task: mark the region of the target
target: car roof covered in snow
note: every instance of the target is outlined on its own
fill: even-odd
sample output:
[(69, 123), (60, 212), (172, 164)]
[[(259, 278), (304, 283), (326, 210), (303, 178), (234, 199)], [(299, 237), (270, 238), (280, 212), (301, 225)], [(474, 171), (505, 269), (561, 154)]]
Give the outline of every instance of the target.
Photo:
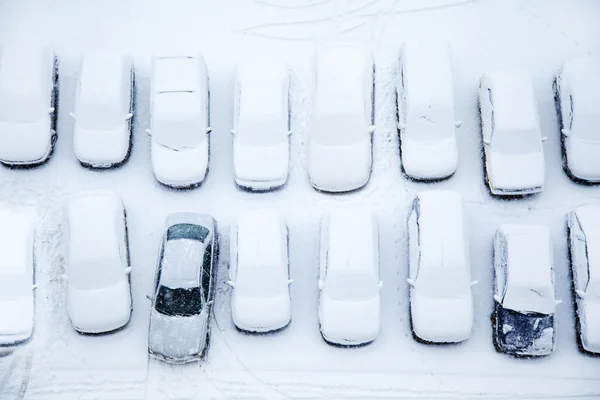
[(482, 86), (491, 89), (496, 130), (516, 131), (533, 130), (537, 130), (538, 124), (538, 115), (537, 104), (531, 76), (527, 73), (522, 71), (496, 71), (498, 72), (487, 73), (482, 76), (481, 81)]
[(6, 203), (0, 202), (0, 275), (4, 281), (8, 276), (12, 276), (26, 274), (32, 260), (31, 258), (32, 254), (34, 237), (34, 225), (30, 215), (22, 210), (16, 209), (11, 205)]
[[(503, 305), (508, 308), (524, 311), (535, 311), (545, 313), (552, 313), (555, 307), (554, 293), (552, 249), (550, 231), (546, 226), (540, 225), (514, 224), (506, 224), (499, 227), (499, 232), (506, 239), (508, 256), (507, 263), (508, 267), (507, 276), (507, 294), (504, 299)], [(512, 289), (523, 289), (522, 293), (536, 292), (537, 296), (518, 296), (512, 297), (508, 296)], [(523, 301), (527, 304), (519, 304)]]
[(99, 52), (92, 52), (84, 55), (81, 66), (80, 87), (80, 98), (84, 101), (89, 101), (95, 103), (111, 103), (118, 104), (124, 107), (129, 104), (121, 104), (123, 101), (123, 87), (130, 87), (131, 62), (123, 55)]
[(458, 192), (441, 190), (426, 190), (418, 193), (416, 197), (418, 205), (418, 220), (421, 255), (420, 264), (424, 266), (446, 267), (451, 268), (469, 266), (469, 257), (466, 240), (463, 202), (462, 197)]
[(454, 107), (453, 78), (448, 44), (444, 42), (421, 43), (407, 40), (403, 45), (401, 52), (401, 60), (404, 77), (404, 86), (406, 93), (407, 113), (411, 115), (439, 116), (449, 118), (454, 125)]
[(365, 102), (370, 101), (366, 96), (367, 85), (372, 84), (373, 62), (372, 54), (368, 48), (359, 44), (349, 43), (331, 43), (321, 47), (316, 54), (316, 82), (315, 109), (320, 114), (345, 115), (358, 112), (364, 113), (365, 107)]
[(155, 92), (208, 91), (208, 74), (206, 64), (202, 55), (187, 55), (185, 56), (159, 56), (154, 58), (153, 63), (153, 86), (152, 90)]
[(327, 269), (351, 273), (373, 273), (373, 268), (378, 269), (378, 245), (372, 243), (378, 243), (378, 235), (377, 220), (372, 213), (359, 208), (349, 207), (342, 207), (332, 211), (326, 219), (328, 234), (328, 258)]
[(119, 235), (122, 230), (118, 226), (124, 223), (124, 208), (121, 199), (112, 191), (99, 190), (80, 193), (70, 197), (67, 202), (67, 212), (69, 235), (69, 263), (74, 265), (80, 263), (85, 264), (105, 260), (113, 260), (119, 257)]
[(200, 270), (202, 269), (205, 249), (207, 244), (196, 240), (186, 239), (170, 240), (165, 242), (164, 254), (162, 263), (161, 284), (171, 288), (184, 288), (197, 287), (200, 282)]
[(571, 211), (576, 217), (580, 227), (584, 234), (587, 245), (587, 253), (589, 269), (590, 279), (595, 278), (600, 278), (600, 249), (598, 245), (600, 242), (600, 204), (589, 204), (591, 205), (580, 206)]
[(287, 233), (285, 224), (281, 218), (276, 213), (264, 212), (249, 212), (239, 217), (237, 224), (237, 241), (238, 265), (246, 268), (259, 267), (265, 266), (270, 267), (279, 266), (285, 262), (286, 256), (284, 253), (287, 245), (285, 244)]
[(287, 108), (287, 93), (289, 81), (289, 73), (286, 65), (275, 58), (260, 58), (256, 59), (247, 59), (240, 63), (237, 68), (236, 78), (240, 93), (239, 105), (240, 109), (240, 116), (246, 115), (250, 117), (280, 117)]
[(575, 112), (595, 115), (600, 114), (600, 59), (595, 57), (581, 57), (569, 60), (565, 63), (561, 71), (561, 78), (568, 87), (569, 92), (573, 97), (573, 107)]

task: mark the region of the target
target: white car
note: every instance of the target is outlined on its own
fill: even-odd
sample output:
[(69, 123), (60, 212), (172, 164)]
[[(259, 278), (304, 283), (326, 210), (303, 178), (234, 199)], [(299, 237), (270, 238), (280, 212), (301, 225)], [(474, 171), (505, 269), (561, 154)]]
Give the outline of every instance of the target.
[(77, 194), (68, 199), (64, 234), (67, 247), (65, 263), (67, 286), (67, 306), (70, 319), (74, 329), (81, 333), (105, 333), (117, 330), (125, 326), (130, 319), (132, 304), (129, 275), (131, 271), (128, 244), (125, 209), (121, 199), (111, 191), (91, 191)]
[(210, 131), (208, 73), (204, 58), (200, 55), (172, 56), (155, 57), (153, 61), (151, 87), (151, 128), (147, 131), (151, 136), (151, 154), (153, 171), (157, 180), (164, 185), (176, 188), (188, 188), (198, 186), (204, 179), (208, 171), (209, 159), (209, 135)]
[(527, 74), (515, 71), (503, 71), (483, 75), (479, 89), (479, 103), (481, 118), (486, 177), (491, 193), (495, 195), (525, 195), (543, 191), (545, 176), (545, 165), (542, 134), (540, 128), (539, 115), (531, 77)]
[(450, 177), (457, 170), (458, 160), (458, 150), (455, 130), (461, 123), (455, 119), (452, 69), (450, 61), (449, 46), (437, 43), (425, 44), (414, 42), (405, 42), (400, 53), (397, 93), (401, 156), (403, 172), (409, 177), (416, 180), (438, 180)]
[(412, 329), (415, 338), (420, 341), (434, 343), (454, 343), (464, 341), (470, 337), (473, 323), (473, 299), (471, 287), (478, 282), (471, 280), (468, 239), (465, 223), (462, 197), (459, 193), (448, 191), (424, 191), (417, 194), (407, 221), (409, 242), (409, 276), (407, 280), (410, 286), (410, 313)]
[(238, 65), (234, 90), (233, 143), (233, 164), (236, 183), (241, 187), (256, 191), (268, 190), (280, 187), (287, 181), (289, 162), (289, 113), (289, 72), (287, 66), (275, 59), (260, 58), (256, 60), (246, 60)]
[(598, 155), (600, 151), (600, 58), (588, 57), (583, 57), (567, 61), (559, 72), (554, 83), (555, 99), (557, 103), (563, 150), (566, 159), (565, 168), (568, 174), (576, 179), (591, 182), (600, 182), (600, 159)]
[(556, 331), (555, 310), (560, 301), (555, 298), (553, 251), (550, 234), (547, 227), (539, 225), (514, 224), (501, 226), (494, 237), (494, 298), (493, 333), (495, 346), (500, 352), (518, 356), (537, 356), (548, 355), (554, 350)]
[(316, 189), (328, 192), (344, 192), (358, 189), (366, 185), (370, 177), (372, 165), (372, 135), (374, 131), (374, 65), (371, 51), (359, 44), (342, 43), (325, 45), (315, 54), (315, 89), (310, 131), (308, 135), (308, 153), (307, 166), (310, 182)]
[(35, 267), (34, 246), (34, 226), (30, 217), (26, 212), (15, 209), (8, 204), (0, 203), (0, 347), (11, 346), (27, 341), (32, 335), (34, 324), (34, 271)]
[(595, 255), (596, 249), (600, 249), (600, 205), (588, 205), (579, 207), (571, 211), (567, 216), (568, 236), (573, 283), (575, 293), (579, 335), (583, 349), (592, 353), (600, 353), (600, 264)]
[(45, 48), (28, 48), (9, 46), (0, 47), (0, 162), (8, 166), (35, 166), (43, 163), (50, 157), (56, 138), (56, 117), (58, 73), (57, 60), (52, 50)]
[(127, 57), (108, 53), (92, 52), (83, 57), (76, 91), (75, 110), (71, 115), (75, 119), (73, 139), (75, 154), (82, 165), (97, 168), (109, 168), (123, 163), (129, 155), (131, 144), (131, 123), (133, 115), (133, 95), (134, 79), (132, 63)]
[(287, 225), (277, 214), (268, 212), (253, 212), (241, 216), (231, 229), (231, 262), (229, 272), (230, 279), (228, 283), (234, 288), (231, 303), (233, 321), (239, 329), (252, 332), (266, 332), (278, 330), (288, 325), (291, 319), (291, 303), (289, 286), (292, 282), (289, 276), (288, 241)]
[(380, 290), (382, 286), (379, 273), (379, 242), (377, 222), (373, 214), (362, 209), (340, 208), (323, 218), (321, 229), (320, 258), (320, 269), (318, 285), (320, 292), (318, 311), (321, 334), (327, 343), (349, 346), (368, 344), (377, 338), (380, 328)]

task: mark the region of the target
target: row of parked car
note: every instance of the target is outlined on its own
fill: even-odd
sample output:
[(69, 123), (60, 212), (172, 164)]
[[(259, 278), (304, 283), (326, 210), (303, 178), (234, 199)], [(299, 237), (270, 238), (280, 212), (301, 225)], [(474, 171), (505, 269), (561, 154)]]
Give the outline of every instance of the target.
[[(369, 181), (372, 163), (372, 136), (374, 132), (375, 65), (369, 48), (353, 43), (331, 43), (317, 48), (314, 59), (314, 91), (307, 145), (307, 168), (310, 181), (315, 188), (329, 192), (343, 192), (358, 189)], [(181, 188), (198, 186), (205, 178), (209, 168), (210, 110), (210, 92), (207, 66), (201, 54), (155, 56), (152, 63), (150, 111), (151, 158), (155, 179), (168, 186)], [(449, 46), (406, 42), (400, 53), (396, 88), (402, 167), (408, 177), (423, 181), (446, 179), (454, 173), (458, 165), (456, 130), (462, 123), (455, 119), (453, 79)], [(258, 58), (239, 63), (235, 79), (233, 125), (233, 159), (235, 180), (239, 186), (256, 191), (269, 190), (283, 186), (287, 180), (289, 165), (290, 106), (289, 69), (278, 59)], [(517, 70), (487, 73), (480, 80), (479, 98), (486, 179), (493, 195), (522, 195), (542, 191), (545, 181), (544, 142), (531, 76)], [(34, 165), (42, 163), (50, 156), (56, 137), (58, 86), (57, 59), (49, 49), (37, 50), (7, 45), (0, 50), (0, 161), (7, 165)], [(111, 167), (125, 162), (131, 148), (131, 128), (134, 115), (134, 68), (128, 57), (104, 53), (89, 53), (82, 58), (73, 113), (75, 154), (83, 165), (95, 168)], [(600, 162), (593, 156), (600, 145), (600, 109), (596, 103), (596, 94), (600, 88), (600, 60), (590, 57), (569, 60), (559, 72), (554, 83), (566, 172), (577, 181), (600, 182)]]
[[(411, 328), (416, 340), (431, 343), (455, 343), (470, 338), (473, 322), (473, 297), (468, 238), (461, 195), (448, 191), (425, 191), (416, 195), (407, 219)], [(65, 273), (68, 316), (75, 330), (81, 333), (106, 333), (121, 329), (128, 323), (132, 309), (130, 281), (131, 265), (129, 254), (126, 211), (121, 198), (109, 191), (92, 191), (74, 195), (67, 200), (63, 230), (65, 249)], [(167, 218), (158, 258), (151, 298), (152, 303), (149, 332), (149, 354), (169, 362), (180, 363), (202, 358), (209, 343), (209, 324), (215, 293), (219, 248), (218, 229), (212, 216), (193, 213), (174, 213)], [(362, 345), (377, 339), (380, 327), (380, 291), (381, 287), (378, 224), (374, 214), (363, 208), (342, 207), (322, 218), (318, 283), (319, 297), (318, 311), (320, 330), (326, 342), (345, 346)], [(555, 268), (550, 232), (544, 225), (501, 225), (494, 238), (494, 343), (499, 351), (513, 355), (537, 356), (550, 354), (555, 349), (556, 325)], [(291, 321), (290, 275), (287, 225), (278, 215), (263, 211), (243, 215), (231, 226), (229, 276), (227, 283), (232, 287), (231, 307), (233, 323), (241, 330), (251, 332), (271, 332), (285, 328)], [(0, 207), (0, 253), (4, 261), (0, 265), (0, 345), (12, 346), (28, 340), (33, 332), (35, 275), (34, 226), (31, 221), (6, 204)], [(585, 352), (600, 353), (600, 276), (596, 270), (595, 249), (600, 247), (600, 205), (587, 205), (575, 209), (567, 215), (568, 236), (580, 342)]]

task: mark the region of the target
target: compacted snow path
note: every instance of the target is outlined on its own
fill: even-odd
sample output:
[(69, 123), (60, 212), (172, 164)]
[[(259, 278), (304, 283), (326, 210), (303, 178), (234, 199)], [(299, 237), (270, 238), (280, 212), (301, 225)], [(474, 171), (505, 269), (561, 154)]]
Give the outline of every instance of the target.
[[(0, 44), (8, 41), (39, 42), (54, 46), (60, 61), (60, 99), (57, 147), (49, 163), (30, 171), (0, 168), (0, 199), (33, 206), (39, 216), (36, 309), (34, 340), (13, 354), (0, 358), (0, 399), (22, 398), (31, 399), (125, 399), (158, 398), (194, 399), (263, 398), (592, 398), (600, 396), (600, 359), (581, 354), (576, 345), (565, 237), (564, 214), (574, 206), (600, 200), (600, 187), (573, 184), (562, 171), (559, 138), (551, 86), (554, 73), (568, 57), (597, 53), (600, 48), (600, 4), (593, 0), (499, 1), (395, 0), (264, 0), (224, 2), (111, 0), (101, 2), (0, 0)], [(309, 120), (311, 80), (310, 59), (314, 44), (326, 39), (365, 40), (374, 48), (376, 67), (376, 125), (373, 174), (365, 189), (346, 195), (326, 195), (312, 190), (305, 172), (305, 141)], [(459, 346), (428, 346), (414, 342), (409, 325), (405, 219), (415, 192), (431, 188), (458, 190), (465, 198), (473, 276), (480, 283), (474, 287), (475, 317), (472, 337)], [(174, 211), (206, 212), (216, 216), (222, 241), (211, 345), (207, 359), (202, 364), (177, 367), (147, 360), (149, 300), (165, 216)], [(122, 196), (127, 210), (132, 262), (133, 316), (126, 328), (110, 336), (82, 336), (72, 329), (66, 312), (61, 237), (62, 203), (67, 194), (95, 188), (113, 190)], [(370, 345), (353, 350), (328, 346), (319, 335), (317, 311), (318, 237), (320, 216), (343, 202), (370, 206), (380, 221), (382, 294), (382, 325), (379, 337)], [(542, 223), (551, 228), (555, 248), (557, 297), (565, 302), (558, 306), (557, 350), (550, 357), (532, 360), (511, 358), (497, 353), (492, 344), (492, 237), (499, 224), (514, 222)], [(410, 182), (401, 175), (395, 119), (395, 72), (397, 51), (404, 39), (442, 39), (449, 40), (453, 50), (456, 117), (464, 123), (458, 131), (459, 167), (453, 178), (435, 185)], [(166, 49), (200, 50), (206, 58), (210, 74), (212, 123), (210, 172), (200, 188), (190, 191), (170, 191), (154, 181), (150, 164), (148, 103), (151, 54)], [(233, 180), (230, 131), (235, 63), (245, 55), (277, 54), (291, 63), (292, 127), (289, 183), (280, 191), (258, 195), (237, 190)], [(540, 111), (547, 166), (546, 190), (538, 196), (508, 201), (493, 199), (483, 183), (477, 99), (478, 79), (487, 70), (517, 67), (532, 72)], [(240, 212), (265, 208), (280, 211), (290, 228), (292, 322), (286, 329), (270, 335), (247, 335), (236, 330), (231, 320), (230, 291), (226, 284), (229, 253), (228, 225)], [(101, 172), (80, 168), (72, 150), (72, 112), (79, 55), (87, 49), (104, 47), (132, 55), (136, 70), (136, 108), (133, 151), (130, 159), (122, 168)]]

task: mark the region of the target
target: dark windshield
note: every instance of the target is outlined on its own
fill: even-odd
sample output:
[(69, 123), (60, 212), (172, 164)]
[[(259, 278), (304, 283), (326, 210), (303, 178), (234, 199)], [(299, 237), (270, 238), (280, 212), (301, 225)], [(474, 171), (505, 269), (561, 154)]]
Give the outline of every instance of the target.
[(198, 225), (185, 223), (180, 223), (182, 224), (177, 224), (170, 227), (167, 232), (167, 240), (187, 239), (200, 241), (204, 242), (209, 233), (208, 229), (202, 226)]
[(161, 286), (156, 297), (155, 309), (160, 313), (171, 316), (190, 316), (200, 314), (202, 310), (202, 293), (201, 288), (197, 287), (189, 288), (181, 288), (173, 289), (165, 286)]

